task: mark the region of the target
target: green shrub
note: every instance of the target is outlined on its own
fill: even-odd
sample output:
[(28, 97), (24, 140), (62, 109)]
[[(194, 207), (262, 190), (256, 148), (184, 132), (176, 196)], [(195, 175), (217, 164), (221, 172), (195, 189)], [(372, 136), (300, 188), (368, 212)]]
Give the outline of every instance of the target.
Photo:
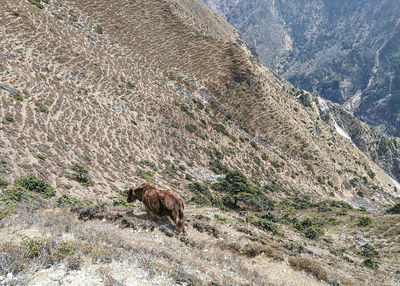
[(180, 104), (180, 107), (181, 111), (182, 111), (188, 115), (189, 117), (194, 118), (194, 114), (190, 111), (190, 107), (184, 104)]
[(49, 110), (48, 110), (47, 106), (46, 106), (42, 103), (38, 101), (35, 102), (36, 108), (35, 107), (36, 111), (42, 112), (44, 113), (48, 113)]
[(103, 29), (100, 25), (96, 25), (94, 28), (94, 31), (99, 34), (102, 34), (103, 33)]
[(280, 236), (284, 236), (284, 233), (282, 229), (280, 229), (278, 225), (271, 221), (266, 219), (264, 219), (256, 215), (250, 215), (246, 217), (247, 220), (258, 228), (265, 231), (269, 231), (276, 235)]
[(13, 188), (5, 189), (0, 195), (0, 219), (14, 214), (20, 209), (24, 208), (30, 211), (38, 209), (45, 204), (44, 200), (42, 196), (36, 193), (30, 191), (20, 186), (14, 186)]
[(42, 240), (40, 239), (27, 239), (22, 242), (22, 244), (24, 248), (24, 256), (27, 258), (32, 259), (39, 256), (43, 254), (48, 254), (50, 251), (50, 246)]
[(217, 159), (209, 162), (210, 166), (210, 170), (216, 174), (227, 174), (229, 172), (229, 168), (220, 161)]
[(254, 190), (249, 182), (247, 178), (243, 173), (238, 170), (229, 170), (226, 175), (224, 179), (220, 178), (218, 183), (214, 184), (214, 188), (221, 190), (223, 190), (227, 193), (233, 196), (234, 200), (234, 205), (237, 206), (237, 202), (240, 200), (244, 201), (246, 197), (250, 197), (254, 195)]
[(135, 84), (130, 81), (127, 82), (127, 87), (130, 88), (134, 88), (135, 86)]
[(171, 81), (175, 81), (176, 80), (176, 76), (171, 72), (168, 77)]
[(62, 242), (59, 247), (56, 248), (55, 253), (55, 254), (61, 258), (66, 257), (64, 256), (74, 255), (76, 250), (74, 246), (68, 243), (64, 242)]
[(40, 9), (43, 9), (44, 7), (40, 2), (40, 0), (28, 0), (28, 2), (29, 2), (33, 5)]
[(22, 102), (24, 100), (22, 95), (18, 92), (14, 94), (13, 97), (15, 100)]
[(136, 174), (140, 177), (144, 179), (148, 182), (151, 183), (155, 183), (154, 173), (150, 171), (143, 170), (139, 168), (138, 170), (137, 168)]
[(157, 165), (155, 165), (157, 164), (148, 160), (143, 160), (139, 162), (140, 164), (151, 168), (152, 170), (157, 171), (158, 169)]
[(78, 163), (76, 163), (67, 167), (74, 172), (75, 174), (75, 180), (79, 182), (81, 184), (85, 186), (91, 186), (95, 184), (89, 176), (89, 169), (87, 165)]
[(365, 256), (363, 257), (371, 258), (378, 257), (379, 255), (379, 251), (375, 249), (376, 248), (372, 245), (368, 243), (362, 245), (360, 251), (360, 255)]
[(257, 150), (259, 149), (256, 143), (257, 142), (251, 141), (250, 143), (253, 148)]
[(14, 117), (13, 119), (12, 115), (7, 113), (5, 116), (5, 119), (6, 121), (11, 123), (14, 122)]
[(44, 160), (47, 158), (42, 154), (39, 153), (36, 155), (38, 159), (43, 160)]
[(190, 203), (191, 202), (197, 205), (202, 206), (208, 206), (212, 205), (211, 201), (207, 196), (200, 194), (198, 194), (194, 196), (190, 199)]
[(15, 185), (26, 189), (32, 192), (37, 193), (41, 195), (46, 198), (47, 198), (51, 197), (55, 195), (55, 189), (46, 182), (43, 180), (36, 177), (32, 174), (30, 174), (24, 177), (20, 177), (15, 181)]
[(84, 203), (77, 199), (69, 195), (63, 194), (65, 195), (59, 196), (56, 200), (56, 205), (59, 207), (65, 206), (78, 205), (83, 205)]
[(0, 179), (0, 189), (2, 189), (8, 186), (9, 183), (7, 183), (9, 182), (1, 178)]
[(371, 224), (372, 224), (372, 222), (371, 218), (367, 217), (360, 217), (359, 219), (358, 226), (365, 227)]
[(190, 184), (187, 187), (187, 189), (196, 194), (201, 194), (205, 195), (210, 196), (211, 194), (207, 186), (201, 184), (197, 182)]
[(366, 267), (371, 269), (376, 270), (379, 268), (379, 262), (378, 262), (375, 260), (371, 258), (369, 258), (365, 260), (362, 263), (362, 265)]
[(213, 124), (212, 126), (214, 130), (216, 130), (218, 132), (226, 135), (227, 133), (227, 131), (224, 125), (220, 124)]
[(115, 199), (117, 200), (113, 200), (113, 206), (127, 206), (128, 203), (127, 202), (125, 199)]
[(400, 214), (400, 203), (397, 204), (390, 208), (386, 211), (389, 214)]
[(195, 125), (191, 124), (187, 124), (185, 127), (185, 129), (191, 133), (194, 133), (197, 129), (197, 127)]
[(214, 218), (219, 221), (222, 221), (227, 223), (231, 222), (229, 221), (231, 220), (226, 217), (222, 215), (218, 214), (214, 214)]
[(361, 191), (357, 191), (357, 195), (361, 197), (362, 198), (364, 198), (364, 193)]
[(266, 161), (270, 158), (264, 153), (262, 154), (261, 155), (262, 160)]
[(348, 182), (350, 183), (352, 187), (356, 187), (358, 185), (359, 181), (357, 178), (353, 178)]
[(305, 236), (310, 239), (319, 239), (320, 236), (324, 234), (324, 231), (320, 228), (313, 226), (312, 226), (308, 228), (304, 231)]

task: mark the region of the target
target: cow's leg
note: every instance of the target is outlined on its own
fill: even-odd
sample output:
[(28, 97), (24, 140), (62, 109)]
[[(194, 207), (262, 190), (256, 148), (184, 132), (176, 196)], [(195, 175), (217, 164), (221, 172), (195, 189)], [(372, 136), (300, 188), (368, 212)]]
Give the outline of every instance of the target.
[(173, 222), (175, 227), (174, 231), (176, 232), (174, 233), (180, 234), (178, 233), (182, 230), (179, 227), (179, 213), (177, 209), (174, 209), (170, 214), (170, 218), (171, 218)]

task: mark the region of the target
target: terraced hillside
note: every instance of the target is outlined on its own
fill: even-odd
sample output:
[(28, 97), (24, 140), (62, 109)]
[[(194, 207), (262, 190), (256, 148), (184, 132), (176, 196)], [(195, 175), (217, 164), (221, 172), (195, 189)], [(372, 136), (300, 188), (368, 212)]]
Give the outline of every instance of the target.
[[(184, 172), (201, 181), (214, 178), (209, 169), (209, 158), (203, 147), (226, 152), (225, 164), (242, 170), (260, 184), (265, 184), (274, 179), (298, 191), (325, 196), (332, 192), (337, 198), (351, 199), (359, 189), (368, 193), (367, 198), (383, 203), (392, 201), (386, 193), (393, 190), (390, 180), (349, 142), (321, 121), (311, 98), (309, 107), (304, 107), (296, 98), (291, 86), (277, 78), (254, 59), (244, 46), (231, 41), (227, 37), (218, 39), (214, 36), (217, 32), (205, 30), (191, 19), (189, 12), (168, 2), (149, 1), (139, 4), (132, 1), (120, 1), (110, 5), (101, 1), (72, 1), (51, 3), (41, 10), (25, 1), (8, 3), (2, 14), (2, 83), (19, 90), (18, 95), (2, 90), (1, 105), (3, 125), (2, 172), (9, 180), (29, 172), (36, 173), (47, 179), (62, 192), (67, 192), (82, 198), (112, 198), (120, 188), (138, 181), (143, 169), (154, 173), (154, 179), (161, 184), (184, 184)], [(76, 163), (87, 164), (95, 186), (86, 189), (72, 179), (68, 166)], [(348, 181), (354, 178), (367, 176), (368, 172), (377, 173), (376, 179), (349, 188)], [(318, 176), (332, 182), (332, 186), (318, 183)], [(148, 169), (149, 162), (156, 164), (154, 170)], [(264, 152), (268, 160), (260, 159)]]
[[(355, 207), (379, 213), (396, 201), (397, 189), (392, 180), (352, 144), (332, 122), (322, 120), (318, 100), (309, 94), (294, 88), (267, 69), (250, 51), (232, 27), (209, 11), (200, 0), (191, 5), (173, 1), (148, 0), (144, 1), (118, 0), (111, 2), (96, 0), (41, 1), (5, 0), (0, 13), (0, 116), (1, 120), (0, 147), (0, 175), (2, 187), (19, 184), (17, 178), (31, 173), (49, 182), (55, 189), (58, 196), (66, 194), (89, 203), (123, 205), (121, 191), (128, 186), (146, 180), (159, 186), (178, 190), (189, 205), (188, 216), (192, 220), (197, 214), (196, 206), (218, 207), (236, 217), (236, 211), (249, 211), (247, 221), (259, 226), (258, 218), (251, 216), (252, 212), (269, 209), (272, 200), (277, 203), (306, 196), (307, 207), (324, 199), (347, 202)], [(229, 194), (222, 179), (229, 174), (237, 174), (247, 190), (239, 194)], [(373, 279), (370, 272), (362, 270), (361, 280), (384, 279), (387, 269)], [(2, 207), (0, 217), (18, 211), (13, 209), (6, 213)], [(2, 191), (2, 203), (11, 191)], [(12, 218), (6, 223), (7, 231), (12, 223)], [(270, 228), (278, 235), (282, 234), (278, 229)], [(388, 266), (392, 258), (388, 253)], [(238, 279), (234, 283), (246, 283)], [(240, 170), (239, 175), (231, 170)]]

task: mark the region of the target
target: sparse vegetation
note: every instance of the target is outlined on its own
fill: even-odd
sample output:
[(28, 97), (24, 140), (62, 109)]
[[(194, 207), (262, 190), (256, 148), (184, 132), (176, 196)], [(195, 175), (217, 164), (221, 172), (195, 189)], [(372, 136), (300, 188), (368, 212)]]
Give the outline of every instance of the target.
[(28, 0), (28, 2), (40, 9), (43, 9), (44, 7), (40, 2), (42, 1), (38, 0)]
[(138, 170), (137, 168), (136, 175), (137, 175), (142, 178), (146, 180), (147, 182), (151, 183), (155, 183), (154, 173), (153, 172), (144, 170), (139, 168)]
[(78, 163), (76, 163), (67, 167), (71, 170), (73, 171), (75, 176), (74, 179), (80, 183), (84, 186), (93, 186), (94, 184), (93, 180), (89, 177), (89, 169), (87, 165)]
[(72, 196), (64, 194), (56, 199), (56, 205), (60, 207), (64, 206), (79, 205), (84, 205), (84, 203), (77, 199)]
[(358, 226), (364, 227), (368, 226), (372, 224), (372, 221), (370, 217), (360, 217), (359, 219)]
[(9, 182), (4, 179), (0, 178), (0, 189), (2, 189), (8, 186)]
[(191, 133), (194, 133), (197, 129), (197, 127), (195, 125), (191, 124), (187, 124), (186, 126), (185, 124), (185, 129)]
[(387, 210), (387, 213), (390, 214), (400, 214), (400, 203), (397, 204)]
[(94, 27), (94, 31), (99, 34), (103, 34), (103, 29), (100, 25), (97, 25)]
[(317, 263), (311, 259), (298, 257), (290, 257), (289, 260), (289, 264), (292, 268), (296, 270), (308, 272), (319, 280), (328, 281), (328, 275), (326, 271)]
[(14, 183), (15, 186), (23, 188), (32, 192), (37, 193), (44, 197), (45, 198), (49, 198), (55, 195), (55, 189), (46, 182), (43, 180), (34, 176), (33, 174), (29, 174), (29, 175), (17, 178)]

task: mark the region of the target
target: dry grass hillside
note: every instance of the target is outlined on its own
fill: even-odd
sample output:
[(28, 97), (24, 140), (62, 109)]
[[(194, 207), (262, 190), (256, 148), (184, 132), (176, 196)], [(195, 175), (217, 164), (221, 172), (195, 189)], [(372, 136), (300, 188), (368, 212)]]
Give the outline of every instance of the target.
[[(14, 274), (6, 283), (34, 285), (53, 274), (60, 283), (72, 285), (87, 276), (94, 281), (89, 285), (200, 284), (215, 283), (225, 285), (360, 285), (356, 283), (395, 285), (398, 281), (398, 248), (391, 237), (397, 233), (391, 228), (384, 241), (376, 227), (399, 222), (394, 215), (379, 215), (396, 202), (397, 188), (387, 175), (361, 152), (331, 124), (320, 118), (320, 103), (315, 96), (294, 88), (265, 68), (246, 46), (232, 27), (207, 9), (200, 0), (192, 4), (169, 0), (63, 1), (3, 0), (0, 12), (0, 187), (4, 189), (0, 198), (0, 224), (2, 228), (2, 252), (7, 254), (0, 264), (0, 275)], [(121, 190), (145, 180), (178, 191), (188, 203), (188, 239), (164, 236), (168, 228), (156, 223), (155, 235), (131, 210), (135, 205), (126, 206)], [(119, 229), (120, 217), (81, 221), (58, 202), (61, 195), (68, 195), (66, 205), (99, 204), (110, 214), (120, 212), (129, 217), (136, 230)], [(380, 271), (363, 267), (358, 244), (359, 239), (368, 239), (362, 242), (380, 243)], [(365, 233), (353, 232), (354, 219), (365, 215), (364, 211), (370, 211), (375, 225)], [(240, 193), (228, 192), (226, 177), (240, 169), (243, 189)], [(290, 242), (305, 244), (300, 253), (288, 246)], [(79, 269), (67, 268), (70, 259), (79, 259)], [(96, 256), (105, 245), (116, 252)], [(304, 265), (312, 262), (324, 268), (311, 270)], [(180, 249), (179, 255), (164, 246), (171, 245)], [(73, 244), (73, 251), (65, 250), (63, 242)], [(344, 265), (336, 275), (334, 264)], [(248, 244), (261, 251), (245, 250)], [(225, 235), (213, 234), (213, 226)], [(43, 179), (55, 189), (49, 187), (36, 178)], [(47, 251), (30, 251), (42, 246)], [(379, 263), (371, 256), (373, 268)], [(33, 266), (27, 267), (30, 258), (34, 260)], [(217, 220), (213, 212), (223, 215)], [(125, 276), (131, 270), (136, 276)]]

